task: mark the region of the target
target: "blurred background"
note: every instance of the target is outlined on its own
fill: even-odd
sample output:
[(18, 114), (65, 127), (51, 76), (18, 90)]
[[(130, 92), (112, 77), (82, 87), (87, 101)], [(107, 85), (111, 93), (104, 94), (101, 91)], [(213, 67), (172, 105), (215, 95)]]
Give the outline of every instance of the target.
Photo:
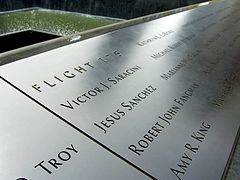
[(198, 3), (205, 1), (203, 0), (0, 0), (0, 11), (7, 11), (26, 8), (37, 7), (51, 9), (69, 11), (74, 12), (78, 12), (96, 15), (113, 17), (125, 19), (129, 19), (149, 14), (163, 11), (180, 7)]

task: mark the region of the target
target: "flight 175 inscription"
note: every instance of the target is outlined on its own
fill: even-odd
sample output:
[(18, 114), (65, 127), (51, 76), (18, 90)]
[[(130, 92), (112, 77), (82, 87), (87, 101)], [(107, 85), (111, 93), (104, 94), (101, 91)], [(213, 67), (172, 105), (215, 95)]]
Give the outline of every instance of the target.
[[(96, 148), (103, 149), (124, 164), (138, 171), (148, 178), (157, 179), (189, 180), (194, 179), (222, 179), (239, 129), (239, 111), (240, 65), (238, 48), (240, 44), (240, 19), (239, 15), (240, 2), (232, 0), (215, 3), (145, 23), (133, 26), (46, 52), (0, 67), (0, 76), (3, 81), (27, 98), (31, 99), (38, 107), (55, 116), (56, 121), (72, 128), (72, 131), (79, 131), (79, 139), (84, 136), (92, 141)], [(69, 143), (58, 155), (59, 160), (76, 156), (76, 152)], [(40, 162), (34, 166), (51, 176), (44, 167), (50, 163), (57, 167), (61, 163), (56, 160), (47, 160), (47, 164)], [(42, 121), (37, 115), (35, 121)], [(109, 175), (116, 173), (109, 171)], [(139, 179), (137, 175), (134, 179)]]

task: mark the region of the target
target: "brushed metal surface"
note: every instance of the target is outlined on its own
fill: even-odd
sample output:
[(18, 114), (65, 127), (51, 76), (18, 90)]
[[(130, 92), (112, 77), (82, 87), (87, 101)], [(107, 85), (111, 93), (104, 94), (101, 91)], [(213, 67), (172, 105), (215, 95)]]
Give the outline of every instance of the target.
[[(0, 112), (1, 116), (0, 137), (1, 146), (0, 151), (0, 178), (6, 180), (51, 180), (55, 179), (60, 180), (73, 179), (71, 180), (88, 179), (135, 179), (148, 179), (147, 177), (127, 164), (122, 162), (116, 157), (96, 145), (77, 131), (73, 131), (71, 127), (67, 125), (29, 99), (1, 80), (0, 81), (1, 95)], [(57, 164), (53, 167), (55, 161), (50, 159), (55, 159)], [(49, 160), (52, 164), (48, 162)]]
[(135, 165), (158, 179), (182, 179), (187, 180), (196, 179), (221, 179), (239, 127), (240, 105), (239, 81), (240, 71), (239, 53), (240, 37), (239, 24), (240, 20), (239, 15), (240, 2), (232, 0), (216, 3), (149, 22), (116, 31), (15, 62), (1, 67), (0, 75), (63, 118)]

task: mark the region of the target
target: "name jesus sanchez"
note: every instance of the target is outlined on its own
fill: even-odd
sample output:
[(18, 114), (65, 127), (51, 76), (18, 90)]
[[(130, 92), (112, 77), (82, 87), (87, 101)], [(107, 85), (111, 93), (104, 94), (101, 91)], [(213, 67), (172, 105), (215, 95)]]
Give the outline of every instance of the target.
[(131, 99), (127, 102), (122, 102), (120, 105), (121, 107), (117, 109), (103, 120), (99, 123), (94, 123), (94, 126), (101, 130), (105, 135), (107, 132), (114, 124), (122, 119), (122, 117), (126, 115), (126, 110), (129, 111), (133, 110), (137, 106), (141, 103), (146, 100), (147, 96), (148, 97), (158, 89), (156, 88), (151, 85), (150, 85), (136, 95), (135, 97)]

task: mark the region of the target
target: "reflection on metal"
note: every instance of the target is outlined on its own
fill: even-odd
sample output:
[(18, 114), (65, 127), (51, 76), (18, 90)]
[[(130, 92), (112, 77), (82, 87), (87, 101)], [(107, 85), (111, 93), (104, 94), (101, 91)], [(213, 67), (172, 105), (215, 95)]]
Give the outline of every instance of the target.
[(197, 6), (204, 6), (210, 4), (210, 2), (203, 2), (205, 3), (201, 3)]
[(70, 40), (70, 42), (79, 41), (81, 37), (80, 35), (75, 35), (77, 36), (72, 36)]
[[(110, 154), (103, 149), (98, 147), (88, 139), (84, 137), (71, 127), (63, 123), (57, 118), (24, 96), (5, 83), (1, 79), (0, 83), (1, 95), (3, 92), (5, 96), (1, 96), (0, 111), (1, 118), (0, 135), (1, 149), (0, 147), (1, 173), (1, 179), (8, 180), (63, 180), (69, 179), (70, 176), (72, 180), (87, 179), (115, 179), (119, 180), (126, 179), (138, 179), (143, 180), (147, 179), (144, 175), (125, 163), (123, 163), (116, 157)], [(11, 106), (5, 106), (10, 104)]]
[(96, 28), (79, 33), (60, 38), (57, 40), (40, 43), (36, 45), (23, 48), (0, 54), (0, 65), (6, 64), (17, 60), (37, 54), (53, 49), (76, 42), (71, 39), (77, 36), (81, 36), (81, 39), (77, 40), (80, 41), (97, 36), (117, 30), (135, 25), (146, 22), (173, 14), (181, 12), (192, 9), (198, 7), (198, 4), (194, 4), (196, 5), (192, 5), (167, 11), (153, 14), (133, 19), (121, 22), (119, 22), (114, 24)]
[[(4, 119), (4, 125), (12, 121), (16, 123), (18, 116), (25, 121), (25, 132), (32, 127), (29, 122), (37, 121), (37, 125), (32, 132), (36, 133), (36, 142), (33, 137), (33, 143), (39, 142), (42, 136), (40, 132), (44, 129), (44, 138), (48, 142), (38, 145), (41, 149), (31, 156), (25, 166), (21, 166), (14, 175), (23, 174), (31, 179), (66, 179), (63, 175), (74, 178), (93, 179), (100, 172), (96, 167), (101, 167), (104, 174), (99, 178), (110, 179), (142, 179), (203, 180), (222, 179), (231, 157), (232, 150), (238, 137), (240, 109), (240, 65), (239, 58), (240, 35), (239, 31), (240, 21), (239, 15), (240, 2), (236, 0), (231, 0), (198, 8), (119, 30), (23, 59), (0, 67), (0, 75), (5, 95), (1, 104), (0, 112)], [(61, 167), (49, 169), (54, 174), (55, 178), (45, 172), (46, 170), (37, 163), (42, 161), (52, 164), (61, 163)], [(68, 150), (77, 143), (78, 149), (83, 151), (82, 156), (67, 155)], [(11, 169), (13, 164), (19, 165), (15, 162), (3, 168), (10, 171), (5, 171), (4, 178), (12, 177), (15, 168)], [(15, 137), (13, 141), (1, 140), (5, 147), (14, 147)], [(86, 170), (88, 166), (77, 166), (84, 163), (94, 165)], [(13, 98), (17, 92), (21, 100)], [(3, 159), (6, 151), (0, 149)], [(70, 157), (76, 158), (71, 164)], [(24, 134), (22, 138), (31, 137)], [(114, 167), (119, 171), (111, 171)], [(107, 163), (102, 164), (105, 158)], [(6, 143), (13, 142), (11, 146)], [(24, 154), (29, 151), (24, 149)], [(37, 105), (32, 107), (30, 103)], [(65, 133), (63, 126), (67, 128)], [(31, 142), (27, 141), (29, 147)], [(15, 107), (11, 108), (12, 103)], [(111, 167), (109, 171), (105, 170)]]

